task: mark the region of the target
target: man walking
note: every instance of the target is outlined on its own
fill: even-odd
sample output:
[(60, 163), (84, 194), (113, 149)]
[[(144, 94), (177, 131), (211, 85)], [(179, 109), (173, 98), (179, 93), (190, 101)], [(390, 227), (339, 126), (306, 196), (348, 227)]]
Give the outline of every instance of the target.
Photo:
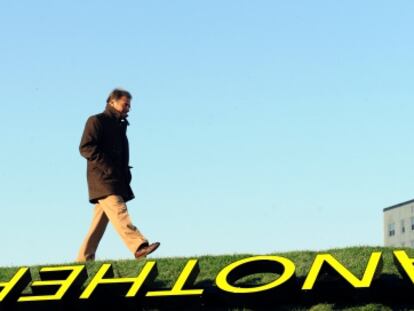
[(137, 259), (143, 258), (157, 249), (160, 244), (159, 242), (149, 244), (147, 239), (132, 223), (127, 208), (126, 202), (134, 198), (133, 192), (130, 186), (131, 176), (129, 161), (129, 148), (126, 130), (129, 123), (127, 119), (132, 97), (128, 91), (120, 89), (115, 89), (108, 96), (106, 106), (103, 112), (90, 116), (87, 120), (81, 140), (79, 150), (82, 156), (87, 159), (87, 175), (89, 202), (95, 204), (92, 222), (78, 254), (77, 261), (81, 262), (95, 259), (95, 253), (109, 221), (110, 221), (128, 248)]

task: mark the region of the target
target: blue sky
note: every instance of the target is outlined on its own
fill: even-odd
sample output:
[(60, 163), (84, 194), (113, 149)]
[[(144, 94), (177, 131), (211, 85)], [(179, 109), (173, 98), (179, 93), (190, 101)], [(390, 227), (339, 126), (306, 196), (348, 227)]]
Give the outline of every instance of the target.
[[(413, 90), (414, 48), (412, 33), (414, 26), (414, 2), (408, 1), (230, 1), (3, 1), (0, 5), (0, 91), (3, 96), (2, 105), (0, 171), (1, 203), (0, 231), (1, 241), (0, 265), (44, 264), (73, 261), (91, 221), (93, 205), (87, 199), (86, 160), (80, 156), (78, 148), (85, 121), (89, 115), (103, 111), (107, 95), (115, 86), (129, 89), (133, 96), (128, 132), (135, 198), (127, 204), (134, 223), (151, 241), (160, 241), (161, 245), (153, 257), (243, 253), (261, 254), (305, 249), (318, 250), (334, 247), (383, 244), (382, 208), (414, 198)], [(97, 253), (97, 259), (133, 258), (129, 251), (109, 225)]]

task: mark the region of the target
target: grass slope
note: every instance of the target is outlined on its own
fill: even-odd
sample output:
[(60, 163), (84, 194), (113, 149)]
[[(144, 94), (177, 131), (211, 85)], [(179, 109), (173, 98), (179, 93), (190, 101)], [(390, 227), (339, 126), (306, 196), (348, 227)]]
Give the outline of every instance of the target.
[[(268, 255), (276, 255), (286, 257), (293, 261), (296, 267), (296, 275), (300, 277), (306, 276), (317, 253), (330, 253), (343, 264), (359, 278), (363, 275), (370, 255), (374, 251), (382, 251), (384, 264), (382, 273), (394, 274), (401, 278), (392, 260), (392, 251), (396, 249), (404, 249), (410, 257), (414, 257), (414, 249), (408, 248), (400, 248), (364, 246), (353, 246), (355, 247), (336, 248), (314, 251), (307, 250), (273, 253), (265, 254)], [(148, 260), (156, 260), (159, 273), (155, 283), (167, 287), (172, 286), (188, 259), (193, 258), (197, 258), (199, 262), (200, 272), (195, 283), (207, 285), (214, 284), (214, 278), (221, 269), (236, 260), (259, 254), (245, 254), (222, 255), (216, 256), (184, 257), (175, 257), (163, 258), (149, 257)], [(350, 305), (322, 304), (317, 304), (310, 308), (297, 305), (285, 305), (278, 307), (278, 310), (393, 310), (414, 310), (414, 304), (409, 306), (387, 306), (379, 304), (371, 304), (355, 306)], [(85, 263), (89, 276), (88, 283), (102, 263), (112, 263), (115, 277), (136, 276), (140, 270), (145, 261), (127, 260), (106, 260)], [(255, 274), (236, 281), (239, 283), (264, 283), (275, 278), (273, 274)], [(19, 267), (0, 267), (0, 282), (9, 280), (12, 277)], [(39, 279), (38, 269), (47, 265), (40, 266), (30, 266), (33, 279)], [(55, 264), (52, 266), (77, 264), (72, 262), (62, 264)], [(25, 291), (31, 292), (28, 288)]]

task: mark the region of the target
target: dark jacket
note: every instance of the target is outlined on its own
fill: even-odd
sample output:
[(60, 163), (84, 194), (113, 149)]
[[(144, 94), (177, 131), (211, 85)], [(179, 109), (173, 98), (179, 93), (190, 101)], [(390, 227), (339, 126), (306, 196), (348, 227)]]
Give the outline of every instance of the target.
[(87, 177), (89, 197), (90, 203), (97, 203), (97, 200), (111, 194), (121, 195), (125, 202), (134, 198), (133, 192), (130, 186), (131, 176), (129, 162), (129, 148), (126, 130), (129, 123), (127, 119), (122, 117), (120, 113), (111, 106), (107, 104), (103, 112), (91, 116), (87, 119), (79, 148), (81, 155), (87, 159)]

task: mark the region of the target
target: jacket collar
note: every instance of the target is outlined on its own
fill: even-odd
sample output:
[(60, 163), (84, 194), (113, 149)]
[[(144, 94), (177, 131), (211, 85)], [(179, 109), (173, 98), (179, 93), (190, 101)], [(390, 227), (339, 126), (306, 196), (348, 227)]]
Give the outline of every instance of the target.
[(127, 114), (124, 118), (122, 115), (122, 114), (110, 105), (107, 103), (105, 107), (104, 114), (108, 115), (109, 117), (114, 119), (118, 121), (119, 122), (126, 122), (127, 125), (129, 125), (129, 123), (127, 119), (128, 115)]

